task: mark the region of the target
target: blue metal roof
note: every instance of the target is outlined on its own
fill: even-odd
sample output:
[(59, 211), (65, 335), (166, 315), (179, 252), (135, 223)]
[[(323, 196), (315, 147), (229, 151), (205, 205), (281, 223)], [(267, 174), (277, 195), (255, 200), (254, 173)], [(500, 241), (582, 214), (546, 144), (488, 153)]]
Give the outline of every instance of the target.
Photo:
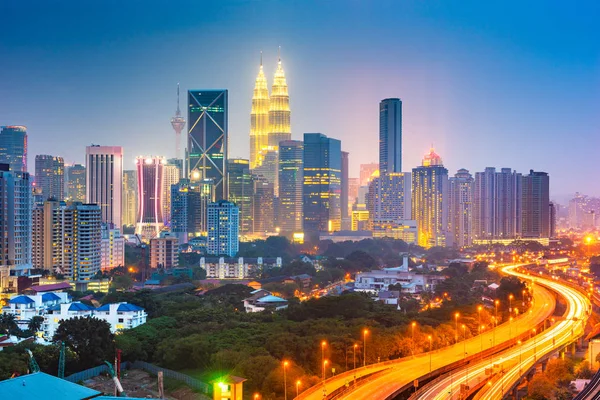
[(13, 298), (9, 300), (9, 303), (14, 304), (27, 304), (34, 303), (34, 300), (29, 297), (24, 295), (20, 295), (20, 296), (13, 297)]
[(106, 305), (103, 305), (97, 308), (96, 311), (109, 311), (110, 307), (109, 306), (111, 305), (107, 304), (104, 304)]
[(59, 296), (54, 293), (50, 292), (51, 293), (44, 293), (42, 296), (42, 302), (53, 301), (62, 299)]
[(40, 372), (21, 376), (11, 379), (0, 381), (0, 392), (3, 398), (14, 400), (32, 400), (47, 399), (78, 400), (92, 398), (103, 393), (44, 373)]
[(283, 302), (287, 303), (287, 300), (284, 299), (276, 296), (270, 295), (263, 297), (256, 301), (259, 303), (285, 303)]
[(122, 305), (121, 303), (117, 309), (117, 311), (121, 312), (134, 311), (141, 311), (145, 310), (143, 308), (132, 304), (124, 303)]
[(75, 302), (71, 304), (68, 311), (87, 311), (94, 310), (94, 308), (83, 303), (77, 302)]

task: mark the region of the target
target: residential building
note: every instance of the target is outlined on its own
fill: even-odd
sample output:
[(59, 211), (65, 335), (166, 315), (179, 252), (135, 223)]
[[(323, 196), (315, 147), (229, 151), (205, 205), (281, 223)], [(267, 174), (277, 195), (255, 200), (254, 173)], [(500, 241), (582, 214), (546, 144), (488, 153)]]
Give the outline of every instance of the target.
[(65, 167), (65, 200), (70, 201), (77, 201), (82, 203), (86, 201), (86, 167), (80, 164), (73, 164)]
[(557, 206), (554, 202), (550, 202), (549, 205), (549, 216), (550, 238), (554, 238), (556, 237), (557, 215)]
[(262, 53), (259, 71), (255, 83), (252, 100), (251, 115), (250, 140), (250, 156), (249, 165), (252, 170), (262, 165), (263, 151), (267, 149), (269, 142), (268, 137), (270, 129), (269, 120), (269, 94), (267, 80), (264, 73), (262, 62)]
[(123, 226), (134, 227), (137, 221), (137, 201), (138, 195), (137, 174), (137, 170), (127, 170), (123, 172), (123, 187), (122, 191), (123, 197), (123, 203), (122, 207), (123, 213)]
[(550, 227), (550, 210), (549, 187), (549, 175), (545, 172), (539, 172), (531, 170), (529, 174), (522, 177), (522, 236), (529, 238), (548, 238), (551, 236)]
[(460, 247), (468, 246), (472, 244), (473, 234), (473, 201), (474, 179), (467, 169), (460, 169), (455, 175), (449, 179), (449, 195), (448, 199), (449, 209), (449, 226), (448, 245)]
[(239, 209), (240, 229), (240, 235), (246, 235), (252, 233), (253, 229), (253, 196), (254, 192), (252, 175), (250, 171), (250, 164), (249, 160), (236, 158), (227, 160), (227, 169), (229, 189), (229, 201), (234, 202)]
[(11, 171), (18, 172), (27, 172), (27, 149), (28, 145), (27, 140), (27, 128), (24, 126), (0, 126), (0, 164), (8, 164)]
[(186, 243), (188, 239), (198, 236), (206, 236), (208, 215), (208, 205), (213, 202), (215, 198), (214, 185), (212, 180), (208, 179), (196, 181), (184, 179), (177, 184), (172, 186), (171, 232), (177, 234), (181, 244)]
[(157, 237), (164, 226), (162, 197), (163, 193), (164, 168), (165, 160), (161, 157), (137, 157), (136, 162), (138, 189), (138, 210), (136, 228), (135, 233), (146, 239)]
[(400, 99), (396, 98), (389, 98), (380, 101), (380, 122), (379, 145), (379, 170), (381, 174), (393, 172), (398, 173), (402, 172), (402, 103)]
[(390, 285), (400, 285), (402, 288), (402, 292), (414, 294), (425, 292), (434, 292), (437, 285), (445, 280), (445, 277), (441, 275), (423, 274), (408, 270), (408, 266), (402, 266), (391, 268), (385, 268), (381, 270), (375, 270), (368, 272), (358, 273), (355, 278), (355, 291), (372, 293), (376, 294), (382, 291), (389, 291)]
[(120, 230), (110, 224), (102, 224), (101, 229), (101, 270), (109, 270), (116, 267), (125, 266), (125, 237), (122, 236)]
[(394, 221), (388, 222), (380, 221), (377, 225), (372, 228), (372, 233), (374, 238), (390, 238), (403, 241), (409, 244), (418, 244), (418, 235), (417, 220), (402, 220), (400, 221)]
[(247, 313), (253, 312), (272, 311), (279, 311), (288, 308), (288, 301), (277, 296), (272, 295), (272, 293), (262, 289), (258, 289), (250, 293), (252, 295), (248, 298), (244, 299), (244, 308)]
[(278, 221), (281, 233), (289, 236), (295, 233), (302, 232), (303, 224), (303, 141), (289, 140), (280, 142), (279, 147), (279, 212)]
[(214, 257), (201, 257), (200, 262), (200, 267), (206, 271), (207, 279), (235, 279), (239, 280), (249, 278), (253, 272), (262, 271), (265, 267), (276, 268), (282, 268), (282, 257), (277, 257), (265, 258), (261, 257), (253, 258), (246, 258), (242, 257), (236, 258)]
[(71, 303), (71, 298), (67, 292), (47, 292), (45, 293), (30, 295), (15, 295), (8, 300), (7, 305), (2, 308), (3, 315), (14, 315), (15, 321), (19, 327), (24, 330), (28, 329), (28, 325), (32, 318), (38, 316), (43, 316), (49, 308), (64, 303)]
[(327, 231), (336, 231), (341, 229), (341, 204), (340, 200), (341, 188), (341, 141), (330, 138), (320, 133), (304, 133), (303, 197), (304, 230), (306, 234), (313, 235)]
[(227, 199), (226, 164), (228, 157), (227, 147), (228, 143), (228, 90), (188, 90), (188, 133), (187, 160), (188, 176), (193, 180), (212, 179), (215, 186), (215, 200)]
[(433, 147), (429, 153), (424, 157), (422, 165), (412, 170), (412, 218), (417, 221), (418, 237), (418, 244), (423, 247), (428, 248), (435, 246), (445, 246), (448, 223), (447, 218), (448, 208), (448, 171), (443, 165), (441, 157), (435, 153)]
[(370, 217), (370, 213), (367, 209), (365, 204), (356, 204), (352, 210), (352, 214), (351, 231), (368, 231), (372, 230), (370, 222), (371, 218)]
[(47, 155), (36, 155), (35, 160), (35, 186), (41, 190), (42, 197), (44, 200), (49, 199), (64, 200), (64, 190), (65, 186), (64, 179), (64, 161), (62, 157)]
[(237, 254), (239, 247), (239, 208), (234, 204), (223, 199), (208, 205), (208, 218), (207, 253), (214, 255), (226, 255), (232, 257)]
[(123, 186), (123, 148), (119, 146), (103, 146), (94, 145), (86, 147), (86, 202), (90, 204), (97, 204), (101, 207), (102, 222), (107, 223), (111, 223), (115, 226), (121, 228), (122, 226), (122, 214), (123, 200), (122, 196)]
[(164, 232), (163, 231), (159, 237), (150, 239), (150, 268), (157, 268), (170, 269), (178, 267), (179, 247), (179, 240), (177, 235)]
[(387, 226), (395, 224), (402, 225), (402, 221), (411, 219), (411, 173), (391, 172), (374, 177), (369, 185), (369, 191), (367, 197), (367, 207), (371, 220), (370, 225), (374, 229), (380, 226)]

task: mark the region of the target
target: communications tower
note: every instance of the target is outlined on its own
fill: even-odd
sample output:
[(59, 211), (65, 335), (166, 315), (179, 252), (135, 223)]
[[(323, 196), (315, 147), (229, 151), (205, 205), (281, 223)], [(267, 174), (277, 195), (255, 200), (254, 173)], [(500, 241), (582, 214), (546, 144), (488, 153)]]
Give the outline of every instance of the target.
[(176, 136), (176, 151), (175, 158), (180, 159), (180, 153), (181, 133), (185, 126), (186, 122), (185, 118), (181, 114), (179, 102), (179, 82), (177, 88), (177, 106), (176, 115), (171, 118), (171, 124), (175, 132)]

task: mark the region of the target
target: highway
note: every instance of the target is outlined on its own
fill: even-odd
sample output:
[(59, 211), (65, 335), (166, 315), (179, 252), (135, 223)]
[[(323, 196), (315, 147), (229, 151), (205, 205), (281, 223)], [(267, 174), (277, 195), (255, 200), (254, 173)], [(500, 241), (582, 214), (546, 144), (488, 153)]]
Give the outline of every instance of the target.
[(549, 291), (539, 286), (535, 286), (533, 292), (533, 306), (530, 312), (522, 314), (513, 321), (499, 325), (493, 333), (492, 329), (457, 344), (436, 350), (430, 353), (423, 353), (416, 356), (376, 364), (343, 373), (328, 379), (323, 383), (313, 386), (302, 393), (295, 399), (321, 400), (334, 391), (352, 383), (355, 375), (357, 379), (363, 376), (386, 370), (374, 379), (357, 386), (356, 389), (338, 398), (353, 399), (383, 399), (392, 394), (400, 388), (427, 373), (431, 370), (436, 370), (463, 359), (466, 353), (470, 355), (476, 354), (491, 347), (494, 335), (496, 345), (509, 340), (544, 321), (553, 313), (555, 306), (555, 298)]
[[(450, 375), (446, 376), (431, 383), (415, 398), (422, 399), (456, 399), (461, 398), (460, 387), (462, 383), (471, 387), (484, 383), (478, 397), (484, 399), (501, 399), (512, 386), (517, 383), (521, 376), (532, 367), (539, 358), (571, 342), (582, 334), (590, 305), (589, 299), (579, 291), (551, 279), (534, 278), (536, 285), (543, 285), (561, 294), (567, 302), (567, 309), (565, 317), (558, 320), (546, 330), (538, 334), (532, 334), (532, 338), (491, 358), (486, 359), (455, 371)], [(512, 266), (502, 269), (505, 273), (517, 276), (523, 279), (532, 279), (532, 277), (512, 271), (516, 267)], [(491, 379), (486, 385), (490, 370), (495, 375), (495, 379)], [(503, 370), (505, 374), (498, 374)]]

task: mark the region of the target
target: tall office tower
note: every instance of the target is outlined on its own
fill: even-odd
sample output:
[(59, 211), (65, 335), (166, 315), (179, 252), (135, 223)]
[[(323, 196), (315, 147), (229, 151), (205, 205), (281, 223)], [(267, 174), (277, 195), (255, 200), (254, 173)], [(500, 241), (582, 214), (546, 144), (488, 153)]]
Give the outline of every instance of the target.
[(62, 157), (47, 155), (36, 155), (35, 160), (35, 186), (41, 189), (41, 193), (44, 200), (51, 198), (59, 200), (64, 200), (64, 161)]
[(278, 174), (279, 154), (278, 150), (275, 150), (271, 147), (267, 147), (269, 148), (261, 153), (262, 157), (262, 164), (251, 171), (255, 175), (260, 176), (268, 181), (273, 187), (276, 198), (279, 194), (279, 183)]
[(240, 234), (244, 235), (252, 233), (253, 228), (253, 208), (253, 181), (249, 166), (249, 160), (245, 159), (229, 159), (227, 168), (229, 189), (229, 201), (234, 202), (239, 209)]
[(550, 222), (549, 220), (550, 232), (550, 238), (554, 238), (556, 237), (556, 233), (557, 215), (558, 214), (557, 210), (558, 206), (554, 202), (550, 202), (549, 205), (549, 216)]
[(380, 123), (379, 146), (379, 166), (380, 174), (391, 172), (402, 172), (402, 103), (400, 99), (394, 98), (385, 99), (380, 102)]
[(179, 167), (176, 165), (171, 164), (167, 163), (163, 165), (162, 205), (163, 209), (163, 222), (165, 226), (170, 226), (170, 217), (171, 213), (170, 209), (171, 205), (171, 186), (179, 182), (181, 173)]
[(238, 235), (239, 223), (239, 208), (234, 204), (225, 200), (221, 200), (208, 205), (208, 225), (207, 248), (208, 253), (214, 255), (225, 255), (232, 257), (236, 255), (239, 249), (239, 239)]
[(73, 164), (73, 165), (65, 167), (65, 199), (71, 201), (86, 202), (86, 167), (80, 164)]
[(175, 156), (178, 160), (181, 156), (181, 133), (185, 126), (186, 120), (181, 114), (179, 101), (180, 97), (179, 84), (178, 82), (177, 89), (177, 108), (175, 116), (171, 118), (171, 125), (174, 131), (176, 136)]
[(27, 172), (27, 131), (25, 126), (0, 126), (0, 163), (5, 164), (10, 164), (10, 171)]
[(467, 169), (459, 169), (455, 175), (449, 179), (449, 195), (448, 199), (449, 209), (449, 226), (448, 245), (453, 245), (459, 247), (468, 246), (472, 244), (473, 234), (473, 224), (472, 220), (473, 212), (473, 201), (474, 179)]
[(216, 200), (227, 199), (226, 167), (228, 136), (228, 90), (189, 90), (188, 95), (189, 108), (188, 113), (188, 128), (187, 167), (188, 175), (192, 180), (205, 179), (212, 179), (215, 185)]
[(252, 100), (250, 136), (250, 169), (255, 169), (261, 165), (263, 156), (262, 152), (266, 150), (269, 144), (268, 136), (269, 134), (269, 95), (267, 81), (263, 71), (262, 58), (262, 51), (259, 71), (255, 83)]
[(123, 203), (122, 207), (123, 213), (123, 226), (134, 227), (137, 221), (137, 201), (138, 195), (137, 174), (137, 170), (127, 170), (123, 172), (123, 187), (122, 191)]
[(303, 168), (303, 202), (304, 232), (313, 235), (327, 231), (332, 232), (341, 230), (341, 204), (340, 200), (341, 184), (341, 142), (319, 133), (305, 133), (304, 137)]
[(303, 192), (303, 141), (290, 140), (280, 142), (279, 153), (279, 206), (278, 221), (280, 229), (282, 233), (289, 236), (293, 234), (302, 232), (303, 224), (303, 212), (302, 208)]
[(340, 201), (341, 207), (342, 229), (345, 230), (350, 230), (351, 226), (351, 222), (349, 214), (348, 191), (349, 193), (349, 153), (342, 151), (341, 153), (342, 157), (341, 172), (341, 182)]
[(547, 173), (530, 170), (530, 174), (522, 177), (522, 236), (525, 238), (550, 238), (550, 211), (549, 188), (549, 176)]
[(275, 199), (273, 185), (262, 177), (255, 177), (254, 180), (253, 213), (253, 234), (261, 236), (266, 236), (274, 232), (275, 206)]
[(136, 162), (138, 189), (138, 209), (135, 233), (146, 239), (157, 237), (164, 226), (162, 197), (163, 191), (164, 169), (165, 160), (160, 157), (137, 157)]
[(282, 65), (281, 59), (279, 56), (278, 65), (274, 77), (269, 104), (269, 124), (268, 145), (278, 150), (279, 142), (286, 140), (291, 140), (290, 107), (288, 89), (284, 71)]
[(418, 244), (423, 247), (428, 248), (435, 246), (446, 246), (448, 199), (448, 173), (447, 169), (443, 167), (442, 158), (431, 149), (429, 154), (424, 157), (422, 165), (412, 170), (412, 218), (417, 221), (418, 239)]
[(171, 232), (177, 235), (181, 243), (187, 243), (188, 237), (207, 235), (207, 219), (208, 205), (214, 201), (214, 185), (212, 180), (192, 181), (183, 178), (178, 184), (172, 186), (171, 203)]
[[(10, 171), (10, 164), (0, 164), (0, 266), (9, 266), (10, 268), (31, 267), (32, 251), (31, 245), (32, 239), (32, 187), (29, 173), (19, 171)], [(4, 286), (4, 282), (0, 282), (0, 288)]]
[(101, 224), (101, 270), (108, 270), (125, 265), (125, 237), (122, 236), (120, 230), (112, 225), (108, 224)]
[[(370, 163), (368, 164), (360, 164), (360, 171), (359, 186), (368, 186), (371, 181), (375, 173), (378, 177), (379, 163)], [(363, 201), (359, 201), (360, 204)]]
[(111, 223), (118, 228), (122, 228), (122, 208), (123, 172), (123, 148), (119, 146), (103, 146), (94, 145), (86, 147), (86, 202), (90, 204), (97, 204), (101, 207), (102, 213), (102, 222), (107, 223)]
[(473, 240), (513, 239), (519, 236), (521, 232), (521, 206), (522, 202), (521, 187), (522, 180), (520, 173), (514, 172), (509, 168), (503, 168), (498, 173), (494, 167), (487, 167), (484, 172), (477, 172), (475, 176), (473, 200)]
[(387, 226), (402, 224), (404, 220), (410, 220), (412, 211), (411, 208), (411, 173), (388, 173), (378, 177), (374, 177), (369, 186), (369, 191), (367, 197), (367, 209), (369, 213), (370, 225), (375, 229), (383, 228)]

